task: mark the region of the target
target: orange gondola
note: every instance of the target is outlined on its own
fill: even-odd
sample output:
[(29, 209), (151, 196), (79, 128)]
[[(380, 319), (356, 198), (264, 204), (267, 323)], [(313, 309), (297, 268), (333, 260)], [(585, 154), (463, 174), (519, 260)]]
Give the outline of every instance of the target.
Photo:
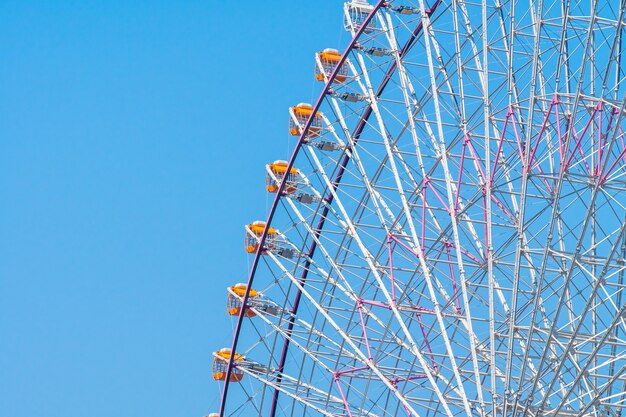
[[(225, 381), (228, 367), (228, 362), (231, 356), (231, 350), (227, 348), (224, 348), (219, 351), (214, 353), (214, 358), (212, 371), (213, 379), (218, 380)], [(229, 380), (231, 382), (240, 382), (243, 377), (243, 372), (234, 367), (232, 368)], [(245, 357), (237, 353), (233, 354), (233, 364), (240, 361), (245, 360)]]
[[(262, 235), (266, 227), (265, 221), (255, 221), (247, 226), (249, 230), (246, 234), (245, 239), (245, 250), (249, 253), (255, 253), (259, 247), (258, 240)], [(271, 250), (275, 249), (278, 236), (277, 230), (269, 226), (264, 247), (261, 253), (266, 254), (267, 250)]]
[[(313, 107), (307, 103), (300, 103), (297, 105), (290, 108), (290, 120), (289, 131), (292, 136), (299, 136), (301, 132), (308, 120), (313, 114)], [(318, 111), (314, 116), (306, 136), (309, 137), (318, 137), (323, 127), (323, 117), (322, 113)]]
[[(281, 182), (287, 171), (287, 167), (288, 163), (285, 161), (279, 160), (268, 165), (268, 172), (266, 176), (266, 188), (268, 192), (275, 193), (279, 188)], [(286, 177), (285, 184), (283, 191), (286, 194), (291, 194), (297, 191), (298, 185), (298, 176), (299, 178), (298, 170), (294, 167), (292, 167)]]
[[(229, 315), (235, 316), (239, 316), (242, 306), (242, 300), (245, 294), (247, 288), (247, 284), (239, 283), (229, 288), (230, 291), (228, 295), (227, 306), (227, 311)], [(249, 296), (248, 300), (253, 299), (259, 296), (259, 294), (255, 289), (250, 289)], [(246, 308), (244, 312), (244, 317), (252, 317), (256, 315), (250, 308)]]
[[(342, 56), (340, 52), (334, 49), (328, 48), (316, 54), (315, 78), (319, 81), (325, 81), (326, 77), (329, 77), (335, 69), (341, 60)], [(333, 82), (338, 83), (345, 82), (349, 74), (349, 66), (347, 60), (341, 65), (333, 81)]]

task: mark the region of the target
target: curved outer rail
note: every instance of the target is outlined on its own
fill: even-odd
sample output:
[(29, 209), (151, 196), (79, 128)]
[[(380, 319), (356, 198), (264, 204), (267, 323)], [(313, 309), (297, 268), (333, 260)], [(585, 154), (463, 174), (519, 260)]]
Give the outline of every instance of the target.
[[(302, 274), (299, 280), (303, 286), (306, 281), (308, 274), (310, 263), (309, 259), (313, 257), (317, 247), (317, 238), (321, 235), (330, 206), (333, 200), (333, 193), (329, 193), (325, 200), (326, 203), (315, 231), (315, 238), (312, 242), (306, 259)], [(372, 107), (368, 106), (366, 110), (363, 114), (352, 136), (354, 142), (358, 141), (363, 130), (372, 112)], [(298, 288), (295, 298), (293, 306), (290, 311), (291, 315), (286, 333), (290, 335), (294, 326), (295, 319), (302, 293)], [(338, 188), (347, 165), (351, 157), (347, 154), (345, 154), (336, 176), (332, 184), (334, 191)], [(397, 67), (395, 61), (385, 75), (375, 95), (379, 98), (386, 87)], [(399, 54), (401, 58), (411, 47), (417, 35), (421, 32), (424, 25), (420, 22)], [(290, 342), (289, 338), (285, 338), (278, 369), (279, 374), (278, 381), (280, 381), (280, 374), (283, 370), (287, 355)], [(274, 392), (270, 417), (275, 417), (276, 408), (279, 392), (276, 388)], [(429, 15), (435, 11), (441, 0), (437, 0), (426, 12)], [(349, 47), (344, 56), (350, 51)], [(358, 39), (358, 32), (354, 39)], [(334, 79), (334, 73), (330, 79)], [(365, 23), (361, 28), (366, 27)], [(351, 149), (348, 145), (347, 150)], [(371, 13), (375, 14), (376, 10)]]
[[(260, 250), (264, 245), (267, 236), (266, 232), (274, 216), (284, 189), (286, 176), (284, 176), (277, 191), (266, 221), (266, 227), (261, 236), (258, 247), (253, 260), (248, 279), (246, 290), (242, 302), (242, 306), (237, 321), (231, 351), (235, 353), (238, 342), (249, 294), (261, 255)], [(359, 37), (381, 7), (386, 7), (390, 4), (384, 0), (378, 0), (374, 7), (355, 34), (343, 53), (318, 98), (314, 106), (312, 114), (318, 111), (326, 95), (330, 90), (336, 76), (346, 59), (349, 52), (357, 46)], [(288, 163), (286, 170), (289, 171), (293, 166), (299, 151), (306, 141), (306, 135), (314, 118), (309, 118), (306, 123)], [(229, 382), (233, 366), (233, 354), (229, 359), (221, 400), (219, 416), (224, 417), (224, 413), (229, 386)], [(368, 106), (361, 118), (353, 136), (355, 142), (359, 138), (372, 112), (372, 107)], [(322, 215), (315, 231), (316, 237), (320, 235), (324, 225), (328, 207), (334, 199), (331, 192), (325, 199), (327, 204), (323, 210)], [(422, 29), (424, 25), (420, 22), (400, 52), (401, 58), (411, 48), (415, 39)], [(301, 293), (298, 289), (291, 312), (292, 314), (288, 324), (287, 334), (291, 333), (301, 297)], [(349, 155), (345, 154), (333, 184), (333, 189), (337, 189), (350, 159)], [(380, 96), (397, 68), (395, 61), (387, 72), (376, 94)], [(289, 346), (289, 338), (285, 338), (278, 369), (279, 374), (283, 370)], [(274, 417), (279, 393), (276, 389), (273, 396), (270, 417)], [(425, 12), (429, 15), (433, 13), (442, 0), (438, 0)], [(307, 259), (311, 258), (316, 250), (316, 244), (314, 240), (307, 255)], [(306, 280), (308, 268), (306, 266), (300, 279), (303, 284)]]

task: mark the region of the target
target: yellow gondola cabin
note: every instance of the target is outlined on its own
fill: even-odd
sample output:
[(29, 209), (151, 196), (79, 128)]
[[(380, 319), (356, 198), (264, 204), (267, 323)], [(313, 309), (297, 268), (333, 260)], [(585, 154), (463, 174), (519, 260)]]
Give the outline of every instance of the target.
[[(228, 348), (224, 348), (219, 351), (214, 353), (214, 358), (212, 371), (213, 379), (218, 380), (225, 381), (228, 367), (228, 362), (231, 356), (231, 350)], [(231, 382), (240, 382), (243, 377), (243, 372), (233, 367), (229, 380)], [(233, 354), (233, 364), (239, 361), (245, 360), (245, 357), (237, 353)]]
[[(242, 300), (246, 292), (247, 284), (239, 283), (229, 288), (228, 300), (227, 303), (227, 311), (229, 315), (234, 316), (239, 316), (242, 306)], [(258, 297), (259, 293), (255, 289), (250, 289), (249, 296), (249, 300)], [(256, 315), (250, 308), (246, 308), (244, 312), (244, 317), (252, 317)]]
[[(341, 53), (334, 49), (329, 48), (317, 53), (315, 72), (315, 78), (319, 81), (325, 81), (325, 78), (330, 76), (339, 63), (342, 57)], [(349, 66), (347, 60), (343, 62), (336, 75), (333, 82), (337, 83), (341, 83), (345, 82), (349, 74)]]
[[(258, 248), (258, 241), (261, 237), (266, 226), (265, 221), (256, 221), (248, 225), (249, 232), (246, 233), (245, 240), (245, 250), (249, 253), (255, 253)], [(269, 226), (262, 254), (266, 254), (267, 250), (275, 249), (278, 236), (277, 230)]]
[[(268, 192), (275, 193), (278, 191), (281, 182), (287, 171), (287, 167), (288, 163), (286, 161), (278, 160), (267, 166), (269, 171), (266, 176), (266, 188)], [(286, 194), (291, 194), (297, 191), (299, 174), (297, 168), (292, 167), (287, 175), (283, 192)]]
[[(301, 128), (303, 128), (313, 113), (313, 107), (307, 103), (300, 103), (297, 105), (290, 108), (290, 122), (289, 131), (292, 136), (299, 136), (301, 133)], [(309, 137), (318, 137), (323, 127), (323, 120), (322, 113), (318, 111), (314, 116), (306, 136)]]

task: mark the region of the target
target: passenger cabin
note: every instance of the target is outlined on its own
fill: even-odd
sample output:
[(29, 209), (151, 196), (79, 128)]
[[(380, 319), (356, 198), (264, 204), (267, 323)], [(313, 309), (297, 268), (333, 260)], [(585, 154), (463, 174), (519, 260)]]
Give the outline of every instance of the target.
[[(225, 381), (227, 373), (228, 365), (231, 355), (231, 350), (228, 348), (224, 348), (217, 352), (214, 352), (214, 356), (212, 372), (213, 378), (215, 380)], [(231, 382), (240, 382), (243, 377), (243, 372), (234, 367), (233, 366), (229, 380)], [(245, 360), (245, 357), (237, 353), (233, 354), (233, 364), (240, 361)]]
[(298, 179), (299, 175), (298, 171), (295, 167), (291, 167), (288, 174), (287, 169), (288, 164), (287, 161), (277, 160), (267, 166), (266, 185), (267, 192), (273, 193), (277, 192), (286, 174), (285, 185), (283, 189), (283, 193), (288, 194), (292, 194), (297, 191), (298, 185)]
[[(342, 56), (340, 52), (334, 49), (328, 48), (316, 54), (316, 59), (315, 78), (319, 81), (323, 81), (331, 75), (341, 60)], [(341, 65), (333, 81), (335, 83), (341, 83), (345, 82), (349, 74), (349, 65), (346, 59)]]
[[(245, 295), (247, 284), (239, 283), (229, 288), (227, 304), (227, 311), (229, 315), (234, 316), (239, 316), (242, 306), (242, 300)], [(251, 288), (249, 292), (248, 300), (253, 299), (259, 296), (259, 293), (255, 290)], [(256, 315), (250, 308), (246, 308), (244, 312), (244, 317), (252, 317)]]
[[(313, 107), (307, 103), (299, 103), (299, 104), (289, 109), (290, 115), (290, 122), (289, 131), (292, 136), (299, 136), (306, 123), (313, 113)], [(306, 137), (318, 137), (323, 127), (323, 117), (321, 112), (316, 112), (314, 116), (308, 131)]]
[[(266, 227), (265, 221), (255, 221), (247, 226), (248, 230), (245, 237), (245, 248), (247, 253), (255, 253), (257, 250), (259, 245), (258, 241), (261, 237)], [(271, 227), (269, 227), (267, 231), (267, 235), (265, 240), (264, 247), (261, 254), (265, 255), (267, 251), (275, 249), (278, 236), (277, 230)]]
[[(375, 7), (371, 5), (365, 0), (352, 0), (352, 1), (344, 3), (344, 26), (347, 31), (357, 31), (362, 25), (367, 17), (374, 8)], [(376, 24), (373, 18), (364, 29), (363, 32), (367, 34), (373, 32), (376, 28)]]

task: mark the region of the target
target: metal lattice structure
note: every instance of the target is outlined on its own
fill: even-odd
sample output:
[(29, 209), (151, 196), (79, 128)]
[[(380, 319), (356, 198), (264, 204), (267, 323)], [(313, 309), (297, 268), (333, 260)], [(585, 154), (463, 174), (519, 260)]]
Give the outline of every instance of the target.
[[(622, 65), (625, 0), (518, 1), (406, 0), (370, 4), (355, 0), (345, 5), (345, 25), (354, 37), (343, 53), (325, 49), (316, 56), (317, 78), (325, 83), (316, 105), (291, 108), (292, 133), (300, 136), (291, 160), (267, 166), (268, 189), (277, 194), (265, 225), (272, 225), (272, 235), (245, 230), (256, 249), (248, 282), (229, 292), (238, 319), (232, 349), (241, 356), (216, 355), (224, 385), (220, 416), (499, 416), (620, 416), (626, 404), (626, 308), (625, 289), (626, 217), (625, 73)], [(235, 383), (230, 375), (244, 375)]]

